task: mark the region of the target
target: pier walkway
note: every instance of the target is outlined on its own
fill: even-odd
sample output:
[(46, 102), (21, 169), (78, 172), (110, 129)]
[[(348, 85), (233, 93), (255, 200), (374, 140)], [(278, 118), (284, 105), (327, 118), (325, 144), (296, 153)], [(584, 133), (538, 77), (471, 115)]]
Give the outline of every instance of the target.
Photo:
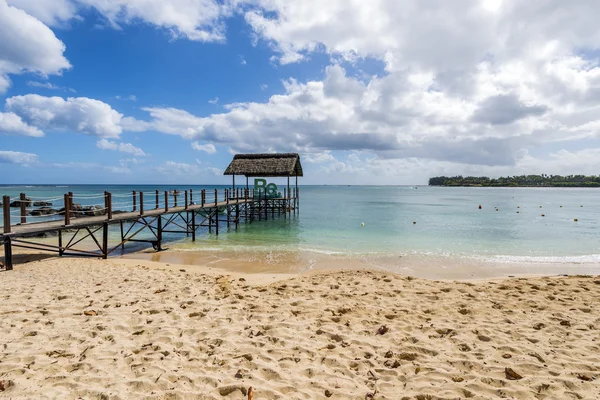
[[(0, 231), (0, 243), (4, 248), (4, 268), (10, 270), (13, 266), (13, 247), (55, 252), (59, 255), (86, 256), (107, 258), (113, 251), (124, 248), (126, 242), (150, 243), (158, 252), (162, 249), (163, 233), (184, 234), (194, 240), (199, 227), (207, 227), (209, 233), (214, 229), (217, 236), (221, 224), (238, 227), (239, 223), (295, 214), (299, 204), (299, 192), (298, 187), (284, 190), (283, 196), (270, 197), (263, 193), (254, 196), (254, 191), (247, 188), (200, 191), (199, 201), (194, 202), (192, 190), (168, 192), (133, 192), (129, 195), (116, 195), (127, 199), (113, 204), (113, 193), (107, 192), (93, 196), (87, 194), (79, 197), (84, 200), (103, 198), (103, 203), (84, 207), (77, 203), (78, 196), (70, 192), (63, 195), (61, 209), (54, 209), (44, 205), (45, 201), (33, 201), (23, 193), (16, 199), (3, 196), (3, 225)], [(109, 228), (119, 225), (120, 233), (120, 243), (109, 243)], [(49, 240), (38, 240), (49, 234), (56, 234), (58, 243), (53, 245)], [(91, 238), (92, 246), (81, 248), (81, 241)], [(153, 199), (151, 208), (145, 208), (144, 197)], [(14, 223), (15, 218), (20, 222)]]

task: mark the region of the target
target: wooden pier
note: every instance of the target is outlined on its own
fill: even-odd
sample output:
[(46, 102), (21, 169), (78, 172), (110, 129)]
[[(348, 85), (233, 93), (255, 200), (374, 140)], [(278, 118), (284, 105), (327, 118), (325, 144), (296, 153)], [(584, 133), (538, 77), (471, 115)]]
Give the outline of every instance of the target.
[[(117, 249), (123, 249), (126, 242), (136, 242), (149, 243), (158, 251), (162, 250), (163, 233), (184, 234), (195, 241), (198, 230), (203, 226), (218, 236), (221, 225), (238, 227), (239, 223), (271, 219), (277, 216), (286, 216), (297, 211), (299, 190), (293, 189), (280, 198), (269, 198), (265, 196), (254, 196), (254, 190), (244, 189), (203, 190), (199, 193), (200, 201), (194, 202), (192, 190), (181, 193), (184, 203), (178, 202), (178, 198), (167, 192), (132, 192), (130, 196), (129, 207), (123, 207), (119, 210), (113, 209), (112, 193), (106, 192), (102, 195), (96, 196), (104, 199), (104, 207), (81, 207), (77, 202), (77, 195), (70, 193), (64, 195), (62, 209), (50, 215), (38, 216), (44, 221), (32, 222), (35, 218), (29, 215), (26, 200), (19, 200), (18, 215), (19, 223), (11, 225), (11, 215), (15, 216), (10, 207), (11, 199), (7, 196), (3, 196), (3, 228), (0, 232), (0, 242), (4, 247), (4, 265), (9, 271), (13, 266), (12, 247), (55, 252), (59, 255), (102, 257), (106, 258)], [(117, 226), (120, 231), (120, 242), (110, 244), (109, 228)], [(35, 240), (46, 233), (55, 233), (57, 237), (57, 244), (51, 244), (47, 241)], [(86, 239), (91, 239), (97, 249), (81, 248), (80, 243)], [(152, 198), (153, 202), (148, 209), (147, 198)], [(20, 199), (27, 199), (26, 194), (21, 194)], [(122, 211), (123, 208), (131, 209), (133, 211)], [(102, 214), (92, 216), (84, 213)], [(139, 238), (149, 234), (150, 238)]]
[[(208, 190), (204, 189), (198, 193), (191, 190), (167, 192), (163, 191), (120, 193), (105, 193), (79, 195), (69, 192), (59, 198), (49, 199), (35, 199), (40, 208), (28, 211), (36, 203), (23, 192), (16, 200), (3, 195), (3, 224), (0, 233), (0, 243), (4, 248), (4, 266), (8, 271), (13, 268), (13, 247), (53, 252), (61, 256), (85, 256), (106, 258), (119, 248), (123, 251), (126, 242), (138, 242), (151, 244), (157, 252), (162, 249), (164, 233), (175, 234), (184, 234), (195, 241), (198, 230), (202, 227), (218, 235), (220, 225), (238, 228), (239, 223), (273, 219), (278, 216), (287, 217), (299, 209), (298, 176), (302, 176), (299, 154), (294, 153), (279, 154), (237, 154), (224, 174), (233, 176), (231, 188)], [(250, 189), (248, 179), (250, 177), (287, 177), (287, 185), (282, 192), (273, 189), (274, 183), (258, 188)], [(119, 226), (120, 238), (119, 243), (110, 243), (109, 229)], [(42, 207), (47, 200), (62, 200), (62, 208), (57, 210)], [(47, 241), (36, 241), (41, 235), (56, 232), (57, 244), (51, 244)], [(246, 175), (246, 186), (241, 188), (235, 187), (235, 175)], [(93, 243), (92, 249), (80, 247), (84, 239), (91, 239)], [(100, 204), (84, 207), (80, 203), (100, 201)], [(290, 176), (296, 176), (295, 187), (290, 187)], [(12, 217), (16, 217), (20, 222), (13, 224)]]

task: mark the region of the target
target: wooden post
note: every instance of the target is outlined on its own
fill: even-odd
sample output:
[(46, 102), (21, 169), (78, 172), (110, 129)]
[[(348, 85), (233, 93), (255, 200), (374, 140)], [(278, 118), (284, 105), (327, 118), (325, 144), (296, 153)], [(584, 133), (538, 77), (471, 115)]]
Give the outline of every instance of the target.
[(107, 212), (108, 220), (111, 220), (112, 218), (112, 193), (108, 192), (107, 193)]
[(214, 201), (216, 207), (218, 203), (218, 190), (216, 189), (214, 189)]
[(158, 209), (159, 207), (159, 191), (157, 190), (155, 190), (155, 199), (156, 207), (154, 208)]
[(168, 212), (168, 191), (165, 191), (164, 194), (165, 206), (164, 210), (166, 211), (164, 212)]
[(108, 232), (109, 226), (108, 222), (104, 222), (103, 224), (103, 228), (102, 247), (103, 254), (102, 258), (107, 260), (108, 254)]
[(65, 194), (64, 197), (64, 216), (65, 226), (70, 225), (70, 199), (69, 194)]
[(7, 271), (13, 269), (12, 250), (11, 237), (9, 236), (5, 236), (4, 239), (4, 249), (5, 253), (4, 266)]
[(190, 189), (189, 192), (190, 197), (189, 198), (190, 204), (194, 203), (193, 202), (193, 189)]
[(20, 193), (20, 222), (21, 224), (25, 224), (26, 222), (26, 197), (25, 193)]
[(192, 241), (195, 241), (196, 237), (196, 213), (195, 211), (191, 211), (192, 215), (191, 223), (192, 225)]
[(205, 203), (205, 189), (202, 189), (201, 192), (201, 207), (204, 207)]
[(290, 191), (290, 178), (288, 175), (287, 180), (287, 189), (288, 197), (285, 202), (286, 209), (286, 213), (287, 212), (291, 213), (291, 209), (290, 205), (289, 196), (291, 192)]
[(229, 189), (225, 189), (225, 200), (227, 205), (229, 205), (229, 200), (230, 196), (229, 193)]
[(173, 193), (174, 201), (174, 207), (177, 207), (178, 203), (177, 201), (178, 193), (176, 188)]
[(69, 209), (72, 210), (73, 208), (73, 192), (68, 192), (69, 198), (70, 199), (69, 202)]
[(248, 199), (248, 188), (244, 189), (244, 207), (245, 213), (244, 211), (245, 216), (245, 220), (247, 223), (248, 219), (249, 208)]
[(137, 208), (136, 202), (137, 204), (136, 190), (132, 191), (132, 201), (133, 207), (132, 211), (134, 212), (138, 209)]
[(11, 231), (11, 227), (10, 206), (10, 197), (6, 195), (3, 198), (3, 233), (10, 233)]
[(59, 228), (58, 233), (58, 242), (59, 252), (59, 256), (63, 256), (64, 248), (63, 250), (62, 232)]
[(107, 191), (104, 191), (104, 210), (105, 214), (108, 214), (108, 198)]
[(286, 204), (286, 200), (285, 200), (288, 194), (286, 190), (286, 188), (284, 188), (284, 194), (283, 198), (284, 197), (283, 203), (284, 211), (283, 209), (284, 213), (284, 218), (286, 218), (286, 208), (285, 210)]
[(235, 175), (232, 175), (232, 192), (235, 193)]
[(120, 229), (121, 245), (122, 250), (124, 251), (124, 231), (123, 220), (121, 220), (119, 221), (120, 225)]
[(140, 191), (139, 194), (140, 202), (139, 200), (140, 210), (140, 215), (144, 215), (144, 195), (143, 191)]
[(218, 207), (216, 207), (215, 214), (215, 221), (216, 236), (218, 236), (219, 232), (219, 211)]
[(185, 210), (189, 209), (188, 208), (188, 192), (189, 191), (185, 190), (185, 194), (184, 205)]
[(162, 218), (160, 214), (157, 218), (157, 251), (162, 251)]

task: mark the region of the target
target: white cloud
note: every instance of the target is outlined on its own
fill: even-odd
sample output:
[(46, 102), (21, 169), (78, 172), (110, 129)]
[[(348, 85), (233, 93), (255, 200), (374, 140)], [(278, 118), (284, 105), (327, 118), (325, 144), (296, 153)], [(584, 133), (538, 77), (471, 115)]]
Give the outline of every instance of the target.
[(209, 104), (213, 104), (213, 105), (218, 103), (219, 99), (220, 98), (216, 97), (208, 101)]
[(193, 142), (191, 146), (195, 150), (201, 151), (205, 152), (209, 154), (213, 154), (216, 153), (216, 149), (214, 145), (209, 143), (207, 144), (202, 145), (198, 142)]
[(8, 5), (5, 0), (0, 0), (0, 94), (5, 92), (10, 85), (9, 74), (20, 74), (26, 72), (34, 72), (42, 75), (59, 74), (65, 69), (70, 68), (70, 62), (63, 56), (65, 46), (46, 25), (22, 10)]
[(43, 88), (53, 90), (61, 89), (59, 87), (49, 82), (44, 83), (35, 81), (28, 81), (27, 84), (28, 86), (35, 87)]
[(8, 4), (15, 7), (23, 10), (29, 14), (43, 22), (44, 24), (52, 26), (60, 25), (65, 22), (75, 17), (77, 9), (74, 3), (70, 0), (41, 0), (7, 0)]
[(41, 130), (71, 131), (108, 138), (116, 138), (122, 133), (121, 121), (122, 115), (113, 109), (107, 104), (98, 100), (82, 97), (70, 97), (66, 99), (59, 97), (46, 97), (33, 94), (11, 97), (6, 100), (6, 109), (20, 117), (24, 122)]
[(137, 97), (135, 95), (123, 96), (118, 95), (114, 97), (118, 100), (120, 100), (137, 101)]
[(209, 167), (208, 166), (207, 171), (209, 174), (210, 175), (217, 176), (221, 176), (223, 175), (223, 171), (221, 169), (213, 167)]
[(331, 153), (331, 151), (322, 151), (324, 152), (307, 153), (303, 154), (302, 157), (303, 161), (309, 163), (316, 163), (314, 164), (323, 163), (329, 161), (335, 161), (335, 159)]
[(264, 91), (265, 90), (269, 87), (268, 86), (267, 84), (261, 84), (260, 87), (260, 89)]
[(49, 82), (27, 81), (27, 85), (31, 87), (44, 88), (42, 89), (57, 90), (68, 91), (73, 93), (77, 92), (75, 90), (71, 88), (58, 86), (53, 84)]
[(36, 154), (22, 152), (8, 151), (0, 151), (0, 163), (17, 164), (21, 165), (28, 166), (37, 162), (38, 158)]
[(123, 24), (129, 24), (141, 21), (167, 30), (175, 38), (185, 38), (191, 40), (206, 42), (225, 41), (225, 26), (221, 19), (229, 13), (228, 7), (215, 0), (172, 0), (168, 1), (158, 0), (105, 0), (101, 1), (93, 0), (76, 0), (79, 5), (95, 8), (113, 27), (118, 28)]
[(0, 112), (0, 134), (9, 134), (29, 136), (35, 137), (39, 137), (44, 136), (43, 132), (37, 128), (29, 125), (22, 120), (19, 116), (11, 112), (6, 113)]
[(242, 65), (246, 65), (247, 63), (245, 59), (242, 55), (239, 55), (240, 60), (240, 64)]
[(193, 175), (197, 174), (201, 171), (198, 166), (193, 164), (182, 163), (171, 161), (167, 161), (160, 166), (156, 168), (159, 173), (167, 175)]
[(119, 143), (110, 141), (106, 139), (100, 139), (96, 144), (98, 148), (105, 150), (114, 150), (134, 155), (135, 156), (144, 156), (146, 155), (144, 151), (130, 143), (122, 143), (124, 142)]

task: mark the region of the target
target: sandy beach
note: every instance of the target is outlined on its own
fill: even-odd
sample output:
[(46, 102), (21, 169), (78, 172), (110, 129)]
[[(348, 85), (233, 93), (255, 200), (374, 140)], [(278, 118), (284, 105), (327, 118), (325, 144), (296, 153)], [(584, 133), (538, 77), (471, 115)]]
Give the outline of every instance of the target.
[(93, 259), (51, 258), (17, 265), (14, 271), (0, 273), (0, 312), (3, 330), (0, 339), (0, 397), (15, 399), (48, 398), (73, 399), (247, 399), (249, 386), (253, 388), (253, 399), (498, 399), (600, 399), (600, 315), (596, 306), (600, 295), (600, 277), (585, 276), (512, 278), (463, 281), (434, 281), (369, 270), (322, 271), (304, 274), (245, 274), (217, 269), (118, 258), (105, 261)]

